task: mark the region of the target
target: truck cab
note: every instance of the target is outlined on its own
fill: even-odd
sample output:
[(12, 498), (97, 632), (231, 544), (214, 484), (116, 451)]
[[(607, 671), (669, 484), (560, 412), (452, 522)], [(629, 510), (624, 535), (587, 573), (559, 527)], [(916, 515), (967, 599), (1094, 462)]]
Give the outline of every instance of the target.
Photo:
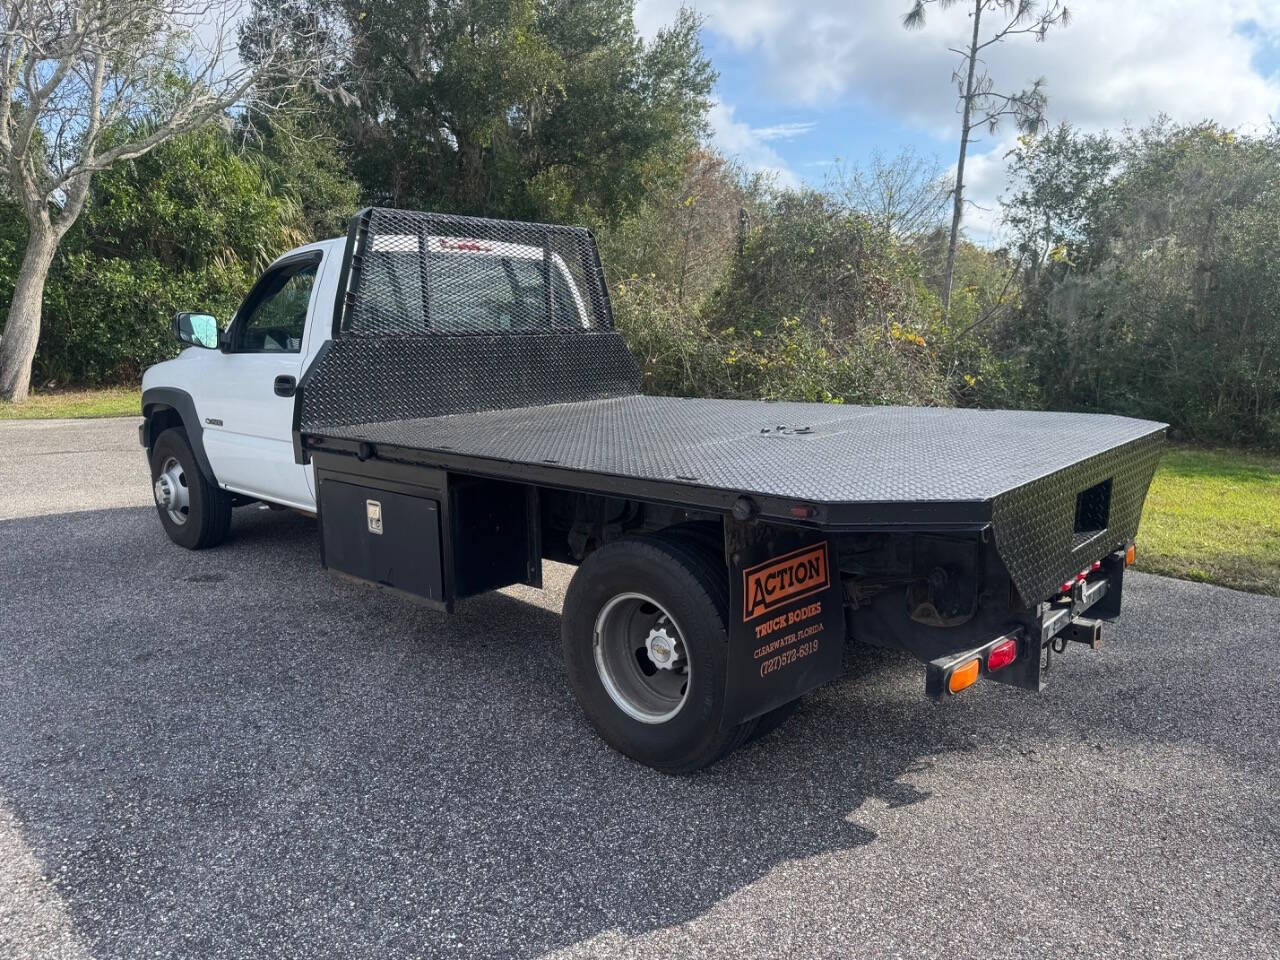
[[(292, 444), (293, 397), (299, 378), (332, 333), (332, 309), (337, 289), (344, 239), (336, 238), (298, 247), (273, 262), (252, 287), (234, 316), (221, 330), (216, 318), (200, 313), (179, 314), (175, 319), (175, 335), (188, 347), (174, 359), (153, 366), (144, 373), (142, 442), (150, 451), (165, 429), (182, 429), (199, 465), (220, 489), (242, 501), (248, 498), (314, 513), (316, 492), (312, 466), (296, 464)], [(181, 491), (187, 481), (184, 470), (164, 479), (178, 517), (183, 517)]]
[[(293, 440), (294, 395), (301, 377), (333, 334), (333, 314), (347, 238), (338, 237), (295, 248), (273, 262), (257, 281), (227, 324), (205, 313), (180, 313), (174, 319), (174, 334), (187, 348), (177, 358), (153, 366), (144, 373), (142, 443), (150, 453), (165, 429), (181, 429), (203, 474), (237, 505), (252, 500), (315, 513), (317, 490), (313, 466), (296, 462)], [(543, 274), (544, 250), (528, 244), (492, 243), (477, 238), (427, 237), (428, 257), (437, 264), (447, 264), (457, 282), (436, 285), (428, 294), (434, 315), (451, 318), (448, 324), (437, 323), (436, 333), (467, 333), (479, 328), (518, 331), (534, 321), (549, 287), (557, 327), (586, 327), (588, 306), (563, 257), (552, 255), (549, 286)], [(415, 259), (411, 265), (408, 250), (419, 238), (383, 234), (366, 254), (368, 272), (397, 293), (396, 311), (427, 316)], [(191, 498), (182, 496), (189, 479), (179, 457), (156, 477), (157, 503), (173, 502), (175, 509), (166, 511), (173, 524), (183, 525)]]

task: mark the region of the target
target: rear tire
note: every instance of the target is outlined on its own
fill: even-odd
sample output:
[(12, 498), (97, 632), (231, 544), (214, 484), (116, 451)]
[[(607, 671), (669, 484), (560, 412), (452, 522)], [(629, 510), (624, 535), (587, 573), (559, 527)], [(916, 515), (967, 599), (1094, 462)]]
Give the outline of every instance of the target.
[(633, 536), (604, 545), (585, 558), (569, 586), (563, 608), (562, 641), (566, 672), (575, 697), (602, 738), (622, 754), (665, 773), (688, 773), (710, 766), (741, 745), (755, 728), (755, 720), (722, 729), (728, 644), (727, 621), (729, 590), (725, 563), (686, 538)]
[(151, 457), (151, 473), (157, 510), (162, 525), (171, 540), (178, 545), (195, 550), (216, 546), (226, 539), (230, 529), (232, 505), (231, 496), (219, 488), (200, 468), (183, 429), (175, 427), (162, 432), (153, 446)]

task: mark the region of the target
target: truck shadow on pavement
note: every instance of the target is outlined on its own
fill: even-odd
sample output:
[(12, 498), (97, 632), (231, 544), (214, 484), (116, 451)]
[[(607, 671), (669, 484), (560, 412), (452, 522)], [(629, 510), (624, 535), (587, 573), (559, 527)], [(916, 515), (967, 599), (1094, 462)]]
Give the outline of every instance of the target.
[(291, 514), (239, 510), (230, 543), (197, 555), (168, 544), (150, 509), (119, 509), (0, 522), (0, 588), (5, 596), (0, 709), (0, 792), (86, 941), (109, 955), (533, 956), (614, 931), (630, 936), (699, 917), (780, 865), (873, 842), (877, 832), (857, 821), (868, 806), (900, 807), (926, 799), (909, 777), (944, 754), (970, 750), (977, 732), (1007, 722), (1007, 690), (949, 712), (924, 700), (920, 668), (899, 655), (849, 648), (844, 679), (813, 696), (786, 727), (699, 776), (671, 779), (626, 761), (595, 738), (569, 694), (560, 665), (558, 607), (568, 571), (548, 566), (548, 591), (521, 590), (474, 599), (451, 618), (374, 589), (341, 582), (319, 568), (315, 523)]

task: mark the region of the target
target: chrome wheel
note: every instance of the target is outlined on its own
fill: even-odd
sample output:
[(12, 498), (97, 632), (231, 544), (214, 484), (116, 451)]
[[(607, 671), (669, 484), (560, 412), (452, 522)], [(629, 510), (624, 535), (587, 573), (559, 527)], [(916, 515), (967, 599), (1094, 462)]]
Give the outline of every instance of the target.
[(666, 722), (678, 713), (687, 699), (691, 670), (679, 625), (655, 600), (640, 593), (623, 593), (612, 598), (598, 613), (594, 627), (594, 660), (601, 683), (615, 704), (627, 715), (640, 722), (654, 724)]
[(180, 462), (174, 457), (167, 457), (163, 463), (154, 484), (154, 493), (157, 506), (168, 513), (171, 520), (176, 524), (181, 525), (186, 523), (190, 512), (190, 496), (186, 473)]

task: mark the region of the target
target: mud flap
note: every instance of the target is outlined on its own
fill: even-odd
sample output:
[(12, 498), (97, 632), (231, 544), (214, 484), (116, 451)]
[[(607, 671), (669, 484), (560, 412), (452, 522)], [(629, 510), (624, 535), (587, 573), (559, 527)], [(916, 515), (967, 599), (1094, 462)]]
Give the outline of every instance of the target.
[(727, 520), (725, 528), (731, 590), (729, 639), (724, 720), (725, 727), (750, 719), (788, 702), (837, 677), (841, 669), (845, 630), (842, 592), (833, 544), (815, 531), (750, 521)]

